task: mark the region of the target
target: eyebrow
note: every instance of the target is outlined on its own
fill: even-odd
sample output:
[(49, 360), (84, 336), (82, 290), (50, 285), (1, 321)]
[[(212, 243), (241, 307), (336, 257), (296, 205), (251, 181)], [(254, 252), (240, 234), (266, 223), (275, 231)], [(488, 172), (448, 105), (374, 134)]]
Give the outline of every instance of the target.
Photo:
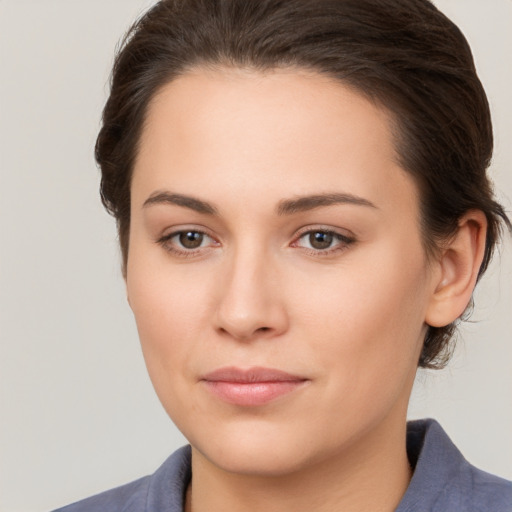
[[(319, 194), (303, 196), (287, 200), (283, 200), (278, 203), (277, 210), (278, 215), (289, 215), (335, 204), (348, 204), (373, 208), (377, 208), (373, 203), (366, 199), (352, 194), (342, 193), (327, 193), (325, 194)], [(150, 195), (143, 204), (143, 208), (153, 205), (162, 204), (168, 204), (175, 205), (191, 209), (201, 214), (214, 215), (218, 214), (217, 208), (208, 202), (186, 195), (164, 191), (158, 191)]]
[(163, 191), (159, 191), (150, 195), (150, 196), (143, 204), (143, 208), (153, 205), (162, 204), (168, 204), (175, 205), (191, 209), (202, 214), (215, 215), (218, 213), (217, 208), (207, 202), (190, 196)]
[(289, 200), (283, 200), (278, 204), (277, 211), (279, 215), (287, 215), (307, 211), (321, 207), (337, 204), (348, 204), (373, 208), (378, 209), (375, 205), (367, 199), (347, 193), (325, 193), (327, 194), (322, 194), (303, 196)]

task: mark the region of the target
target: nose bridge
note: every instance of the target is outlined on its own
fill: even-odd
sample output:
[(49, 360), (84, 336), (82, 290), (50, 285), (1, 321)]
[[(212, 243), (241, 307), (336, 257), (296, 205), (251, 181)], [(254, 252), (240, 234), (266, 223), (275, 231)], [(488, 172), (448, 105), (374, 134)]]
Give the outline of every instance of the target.
[(287, 316), (281, 294), (278, 289), (276, 262), (268, 250), (262, 245), (250, 240), (245, 243), (241, 242), (233, 250), (231, 256), (227, 258), (225, 271), (223, 275), (217, 312), (217, 323), (220, 330), (238, 339), (251, 339), (256, 336), (271, 336), (283, 331), (287, 325)]

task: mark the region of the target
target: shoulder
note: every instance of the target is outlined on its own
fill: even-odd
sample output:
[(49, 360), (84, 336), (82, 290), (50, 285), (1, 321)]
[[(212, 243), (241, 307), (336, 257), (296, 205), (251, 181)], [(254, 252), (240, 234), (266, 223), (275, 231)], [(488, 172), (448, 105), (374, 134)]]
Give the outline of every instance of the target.
[(413, 477), (406, 493), (396, 512), (452, 512), (512, 512), (512, 482), (503, 479), (480, 470), (469, 463), (455, 446), (441, 426), (433, 420), (421, 420), (408, 423), (407, 449), (411, 463), (415, 467)]
[(498, 477), (478, 469), (473, 466), (469, 465), (468, 472), (468, 483), (470, 486), (473, 506), (475, 511), (482, 512), (512, 512), (512, 482)]
[(169, 512), (182, 512), (183, 497), (190, 479), (190, 447), (186, 446), (173, 453), (154, 474), (139, 479), (127, 484), (109, 490), (56, 510), (53, 512), (152, 512), (156, 511)]
[(82, 500), (73, 504), (60, 508), (53, 512), (101, 512), (105, 511), (114, 512), (118, 512), (130, 510), (145, 510), (145, 504), (150, 476), (148, 476), (124, 485), (101, 493)]

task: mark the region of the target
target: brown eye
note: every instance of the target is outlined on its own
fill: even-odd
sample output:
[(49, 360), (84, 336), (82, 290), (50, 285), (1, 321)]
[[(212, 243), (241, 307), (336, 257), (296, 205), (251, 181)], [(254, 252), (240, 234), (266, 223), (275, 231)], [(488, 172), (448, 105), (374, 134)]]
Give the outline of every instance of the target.
[(218, 247), (220, 245), (214, 238), (199, 230), (187, 229), (183, 229), (163, 236), (163, 237), (156, 241), (164, 250), (178, 257), (184, 257), (202, 255), (211, 248)]
[(311, 253), (321, 256), (342, 252), (355, 242), (355, 238), (350, 237), (335, 231), (320, 229), (313, 229), (303, 233), (291, 246), (300, 247), (307, 250)]
[(195, 249), (201, 247), (204, 240), (204, 234), (196, 231), (187, 231), (179, 234), (178, 237), (179, 242), (182, 247), (188, 249)]
[(320, 231), (316, 231), (309, 233), (309, 243), (312, 248), (319, 250), (324, 250), (330, 248), (332, 244), (334, 239), (334, 235), (332, 233)]

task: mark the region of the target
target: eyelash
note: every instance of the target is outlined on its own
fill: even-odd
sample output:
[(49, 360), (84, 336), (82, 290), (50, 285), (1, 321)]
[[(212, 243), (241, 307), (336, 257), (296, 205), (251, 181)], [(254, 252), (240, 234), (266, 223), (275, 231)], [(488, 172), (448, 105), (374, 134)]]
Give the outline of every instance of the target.
[[(326, 257), (347, 250), (349, 246), (356, 242), (356, 238), (342, 234), (329, 228), (317, 227), (319, 228), (308, 228), (300, 233), (298, 235), (295, 240), (291, 245), (293, 247), (299, 247), (307, 253), (314, 256)], [(313, 235), (314, 234), (320, 234), (329, 236), (333, 238), (333, 242), (336, 245), (323, 249), (318, 249), (298, 246), (298, 242), (306, 237)]]
[[(351, 245), (356, 242), (355, 238), (340, 233), (331, 229), (319, 227), (320, 228), (309, 228), (299, 233), (289, 246), (299, 248), (310, 255), (323, 257), (344, 251)], [(199, 252), (205, 249), (209, 249), (213, 246), (218, 246), (219, 242), (206, 232), (199, 229), (182, 229), (163, 236), (157, 241), (165, 250), (180, 257), (192, 257), (197, 256)], [(211, 239), (214, 243), (204, 247), (200, 246), (194, 249), (178, 248), (176, 244), (171, 243), (172, 239), (188, 233), (193, 233)], [(314, 234), (320, 234), (332, 237), (333, 242), (337, 242), (334, 246), (323, 249), (319, 249), (304, 247), (300, 246), (298, 242), (306, 237), (310, 237)]]
[(181, 229), (165, 235), (158, 239), (157, 243), (161, 245), (166, 251), (181, 257), (193, 257), (206, 248), (212, 248), (208, 246), (204, 247), (199, 247), (195, 249), (178, 248), (176, 243), (171, 242), (173, 238), (189, 233), (198, 234), (208, 238), (215, 242), (213, 245), (220, 245), (214, 238), (204, 231), (197, 229)]

